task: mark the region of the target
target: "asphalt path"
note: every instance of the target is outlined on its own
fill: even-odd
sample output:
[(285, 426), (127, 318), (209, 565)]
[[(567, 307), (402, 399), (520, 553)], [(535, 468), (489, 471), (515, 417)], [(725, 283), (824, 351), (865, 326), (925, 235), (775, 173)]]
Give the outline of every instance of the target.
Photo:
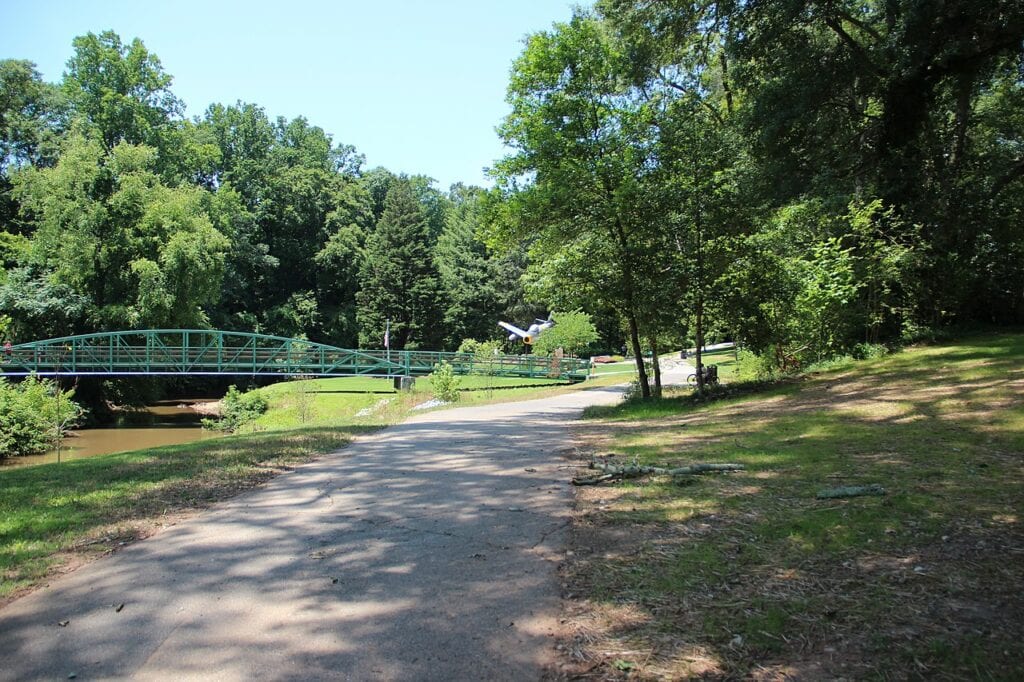
[(622, 392), (616, 388), (582, 390), (549, 399), (427, 413), (368, 437), (64, 577), (0, 610), (0, 679), (186, 679), (535, 680), (554, 658), (552, 635), (558, 625), (559, 597), (556, 569), (564, 551), (571, 495), (560, 451), (571, 447), (568, 425), (586, 405), (616, 403)]

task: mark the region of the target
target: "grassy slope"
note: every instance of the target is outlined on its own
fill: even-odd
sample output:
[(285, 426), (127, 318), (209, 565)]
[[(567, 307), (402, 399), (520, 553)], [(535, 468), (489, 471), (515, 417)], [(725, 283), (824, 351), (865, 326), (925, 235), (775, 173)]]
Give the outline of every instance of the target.
[[(257, 422), (252, 433), (193, 443), (22, 468), (0, 468), (0, 604), (66, 567), (114, 549), (128, 541), (151, 534), (159, 526), (257, 485), (291, 466), (345, 446), (354, 436), (403, 420), (411, 407), (431, 399), (429, 380), (419, 379), (415, 391), (396, 395), (388, 380), (355, 377), (279, 383), (263, 388), (272, 409)], [(461, 405), (534, 398), (580, 388), (540, 379), (528, 380), (464, 376)], [(304, 391), (309, 401), (306, 423), (300, 420), (298, 392)], [(361, 409), (374, 406), (383, 399), (394, 399), (365, 417), (354, 416)]]
[[(271, 409), (252, 426), (256, 430), (273, 430), (303, 426), (339, 424), (391, 424), (402, 420), (415, 405), (425, 403), (433, 398), (430, 377), (417, 378), (413, 391), (401, 393), (395, 392), (391, 379), (367, 377), (335, 378), (283, 382), (259, 389), (268, 399)], [(567, 384), (556, 380), (542, 379), (521, 379), (501, 377), (466, 376), (459, 377), (460, 405), (471, 405), (496, 400), (518, 400), (536, 394), (542, 394)], [(304, 423), (301, 418), (303, 400), (306, 406)], [(364, 409), (369, 413), (359, 418), (355, 415)]]
[[(941, 347), (919, 348), (877, 360), (824, 372), (753, 396), (698, 407), (680, 399), (592, 412), (602, 416), (583, 430), (593, 452), (613, 452), (644, 463), (741, 462), (749, 469), (737, 474), (701, 477), (683, 488), (659, 477), (580, 491), (575, 559), (566, 573), (568, 590), (588, 597), (573, 606), (577, 636), (571, 648), (582, 668), (597, 676), (632, 675), (636, 677), (798, 675), (806, 678), (926, 676), (1016, 678), (1024, 677), (1024, 602), (1020, 591), (1024, 583), (1024, 336), (1007, 334), (969, 339)], [(817, 501), (815, 493), (826, 487), (871, 483), (886, 486), (887, 496)]]

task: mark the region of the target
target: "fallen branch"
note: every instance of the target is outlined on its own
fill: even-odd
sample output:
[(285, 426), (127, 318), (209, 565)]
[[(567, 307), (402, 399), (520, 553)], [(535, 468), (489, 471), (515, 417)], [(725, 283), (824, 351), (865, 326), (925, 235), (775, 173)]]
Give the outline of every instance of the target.
[(831, 499), (861, 496), (882, 496), (886, 494), (885, 488), (878, 484), (873, 484), (862, 486), (843, 486), (825, 489), (818, 492), (816, 496), (817, 499)]
[(700, 463), (674, 468), (670, 468), (632, 464), (633, 465), (618, 465), (611, 463), (591, 461), (588, 466), (592, 469), (602, 470), (604, 474), (591, 477), (577, 477), (572, 479), (573, 485), (593, 485), (612, 480), (620, 480), (628, 478), (635, 478), (648, 475), (667, 475), (675, 477), (679, 477), (712, 472), (723, 472), (745, 470), (744, 465), (731, 463)]

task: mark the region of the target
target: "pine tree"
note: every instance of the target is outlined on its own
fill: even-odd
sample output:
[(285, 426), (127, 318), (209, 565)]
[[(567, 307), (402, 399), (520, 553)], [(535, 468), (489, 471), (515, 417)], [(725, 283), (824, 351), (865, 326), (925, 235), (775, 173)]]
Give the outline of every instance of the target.
[(439, 277), (432, 255), (432, 246), (427, 219), (408, 182), (396, 180), (388, 190), (383, 213), (373, 233), (368, 237), (361, 274), (362, 288), (357, 297), (357, 318), (360, 329), (360, 346), (378, 348), (382, 346), (386, 320), (390, 319), (390, 345), (392, 349), (419, 348), (438, 348), (443, 332)]

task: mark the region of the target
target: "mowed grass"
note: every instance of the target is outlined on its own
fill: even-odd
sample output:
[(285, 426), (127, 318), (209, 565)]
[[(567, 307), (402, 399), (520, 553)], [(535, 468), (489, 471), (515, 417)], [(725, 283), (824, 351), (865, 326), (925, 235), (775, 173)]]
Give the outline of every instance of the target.
[(200, 509), (256, 485), (294, 465), (346, 445), (353, 436), (370, 428), (352, 426), (345, 428), (313, 428), (223, 438), (192, 443), (28, 467), (0, 469), (0, 603), (65, 566), (113, 550), (123, 544), (149, 534), (166, 523), (173, 523), (182, 512)]
[[(413, 407), (433, 399), (429, 378), (418, 378), (415, 391), (396, 393), (390, 380), (362, 376), (283, 382), (259, 389), (267, 396), (271, 408), (243, 434), (191, 443), (36, 466), (0, 468), (0, 604), (59, 571), (146, 535), (186, 514), (242, 492), (295, 465), (341, 448), (357, 434), (368, 433), (404, 419)], [(476, 376), (459, 378), (463, 389), (457, 406), (542, 397), (583, 387), (545, 379), (516, 379)]]
[[(268, 400), (270, 410), (247, 429), (252, 431), (285, 429), (305, 426), (339, 424), (373, 424), (381, 426), (401, 422), (414, 408), (434, 400), (431, 377), (417, 377), (412, 391), (395, 391), (391, 378), (347, 377), (285, 381), (259, 389)], [(563, 381), (541, 378), (488, 377), (471, 375), (458, 377), (459, 399), (456, 403), (441, 407), (462, 406), (539, 397), (563, 390), (574, 390), (577, 386)]]
[[(903, 679), (911, 677), (1022, 679), (1024, 665), (1024, 334), (976, 337), (940, 347), (923, 347), (805, 377), (744, 397), (696, 406), (687, 396), (597, 411), (583, 431), (591, 451), (651, 464), (674, 465), (696, 462), (739, 462), (748, 468), (740, 473), (696, 477), (683, 485), (658, 476), (581, 490), (567, 590), (584, 597), (572, 609), (578, 637), (571, 645), (581, 669), (596, 677), (683, 678), (691, 676), (826, 679)], [(885, 496), (818, 500), (815, 494), (827, 487), (882, 484)]]

